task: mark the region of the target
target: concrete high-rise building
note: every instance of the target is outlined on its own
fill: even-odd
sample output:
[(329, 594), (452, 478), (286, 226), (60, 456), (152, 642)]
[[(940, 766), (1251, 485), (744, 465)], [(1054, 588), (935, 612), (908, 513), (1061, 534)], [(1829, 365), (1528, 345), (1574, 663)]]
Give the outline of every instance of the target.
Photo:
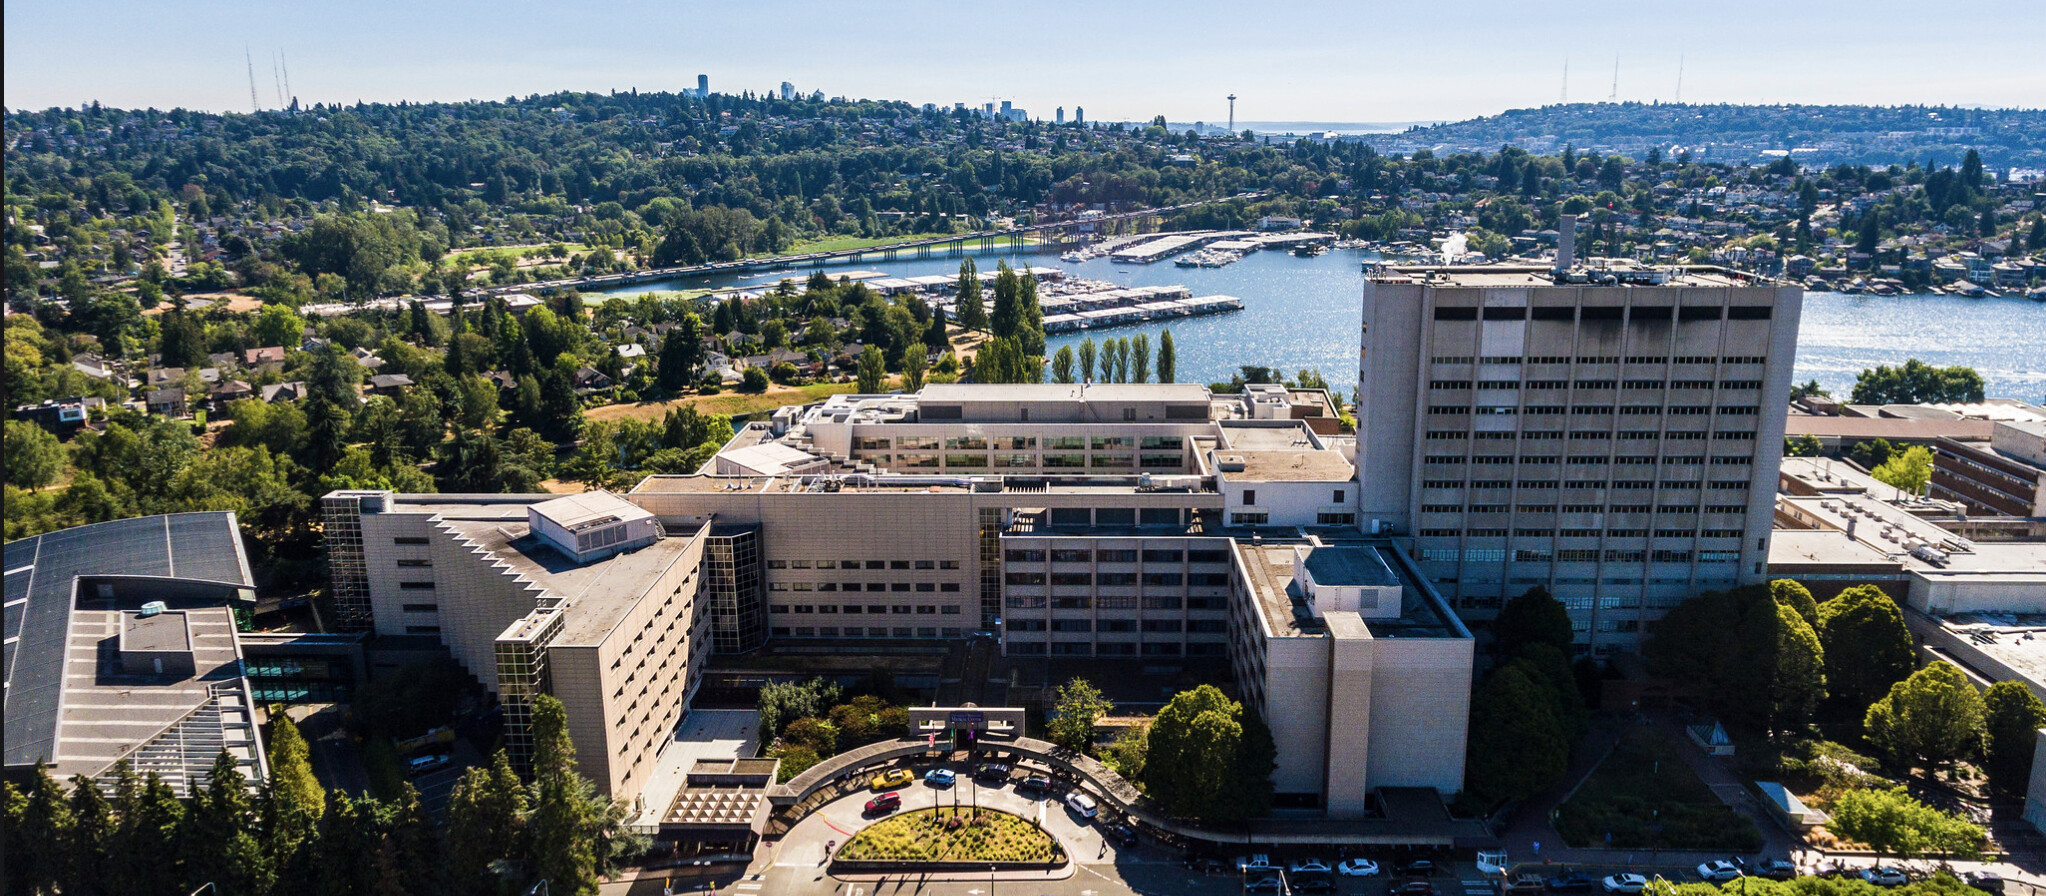
[(516, 761), (531, 759), (531, 705), (541, 693), (563, 701), (581, 769), (610, 797), (633, 802), (647, 785), (655, 762), (687, 706), (713, 645), (737, 652), (758, 645), (765, 614), (756, 578), (744, 571), (755, 550), (744, 530), (707, 526), (667, 530), (636, 504), (601, 491), (575, 495), (402, 495), (381, 491), (334, 491), (321, 499), (341, 626), (386, 637), (408, 636), (434, 639), (505, 706), (505, 744)]
[(1487, 619), (1511, 596), (1543, 585), (1568, 608), (1582, 648), (1603, 654), (1636, 646), (1666, 610), (1700, 591), (1762, 581), (1766, 573), (1774, 496), (1802, 290), (1723, 270), (1574, 264), (1569, 218), (1557, 267), (1422, 267), (1386, 269), (1370, 277), (1364, 287), (1358, 418), (1359, 518), (1367, 532), (1400, 532), (1428, 577), (1467, 619)]
[(1084, 112), (1084, 108), (1076, 106), (1074, 114), (1074, 124), (1085, 124)]
[(696, 90), (698, 96), (707, 96), (709, 92), (708, 87), (708, 78), (707, 74), (699, 74), (697, 77), (697, 85)]
[(780, 84), (779, 92), (781, 100), (790, 101), (796, 98), (796, 90), (794, 86), (791, 82), (785, 81)]
[(1055, 123), (1061, 125), (1065, 124), (1065, 111), (1062, 105), (1056, 108), (1055, 119)]

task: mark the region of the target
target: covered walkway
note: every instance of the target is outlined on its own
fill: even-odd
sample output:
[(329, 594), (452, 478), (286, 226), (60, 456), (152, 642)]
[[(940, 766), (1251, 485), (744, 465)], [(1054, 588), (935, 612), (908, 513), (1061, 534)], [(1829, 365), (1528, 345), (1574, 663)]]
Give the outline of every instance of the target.
[[(983, 751), (1013, 754), (1020, 769), (1027, 762), (1090, 793), (1107, 809), (1152, 830), (1187, 839), (1219, 843), (1473, 847), (1488, 844), (1492, 839), (1478, 820), (1452, 818), (1432, 791), (1395, 790), (1381, 794), (1385, 816), (1359, 819), (1266, 818), (1230, 825), (1207, 824), (1168, 816), (1134, 786), (1100, 761), (1049, 742), (1020, 737), (1011, 741), (983, 744)], [(871, 744), (833, 756), (769, 791), (778, 827), (786, 828), (823, 804), (862, 787), (871, 774), (908, 758), (937, 759), (950, 753), (922, 738), (907, 738)]]

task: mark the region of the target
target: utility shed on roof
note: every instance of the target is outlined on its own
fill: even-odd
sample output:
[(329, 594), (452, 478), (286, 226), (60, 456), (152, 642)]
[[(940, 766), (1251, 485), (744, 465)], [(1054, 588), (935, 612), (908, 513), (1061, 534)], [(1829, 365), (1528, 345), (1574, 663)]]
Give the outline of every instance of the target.
[(600, 490), (550, 500), (531, 505), (527, 508), (529, 527), (532, 533), (579, 563), (586, 563), (623, 551), (653, 543), (662, 533), (658, 522), (650, 512), (609, 492)]
[(730, 450), (718, 455), (715, 462), (715, 474), (722, 476), (750, 476), (795, 475), (821, 471), (830, 465), (825, 459), (785, 444), (769, 442)]

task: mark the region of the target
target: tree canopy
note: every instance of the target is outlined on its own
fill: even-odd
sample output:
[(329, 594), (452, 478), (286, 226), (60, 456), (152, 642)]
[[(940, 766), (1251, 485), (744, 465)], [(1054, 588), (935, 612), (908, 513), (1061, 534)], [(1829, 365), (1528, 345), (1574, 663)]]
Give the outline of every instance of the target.
[(1965, 366), (1934, 367), (1913, 357), (1895, 369), (1884, 364), (1863, 371), (1858, 377), (1848, 401), (1854, 404), (1974, 403), (1984, 399), (1984, 381), (1978, 372)]
[(1263, 814), (1270, 804), (1276, 750), (1263, 720), (1209, 684), (1176, 694), (1160, 712), (1149, 728), (1141, 781), (1146, 791), (1173, 815), (1210, 820), (1240, 819)]

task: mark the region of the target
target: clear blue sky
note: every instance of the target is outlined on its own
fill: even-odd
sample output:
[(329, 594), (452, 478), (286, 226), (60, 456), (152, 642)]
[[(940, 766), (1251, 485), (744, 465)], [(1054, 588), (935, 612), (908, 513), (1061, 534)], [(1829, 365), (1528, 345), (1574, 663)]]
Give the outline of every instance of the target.
[(1055, 106), (1085, 106), (1091, 119), (1221, 120), (1233, 91), (1239, 120), (1390, 121), (1461, 118), (1557, 101), (1567, 56), (1572, 101), (1602, 100), (1612, 93), (1616, 55), (1621, 100), (1670, 100), (1683, 59), (1682, 99), (1701, 102), (1923, 103), (2039, 107), (2046, 104), (2046, 55), (2039, 42), (2040, 0), (1985, 0), (1963, 4), (1863, 0), (1708, 0), (1704, 2), (1403, 2), (1127, 2), (943, 3), (692, 0), (603, 4), (362, 0), (338, 3), (9, 0), (4, 6), (4, 103), (11, 109), (83, 104), (248, 110), (245, 45), (253, 52), (263, 105), (277, 104), (270, 55), (284, 52), (294, 92), (305, 102), (491, 99), (559, 90), (678, 90), (706, 72), (715, 91), (769, 90), (784, 80), (831, 95), (949, 103), (1007, 99), (1047, 119)]

